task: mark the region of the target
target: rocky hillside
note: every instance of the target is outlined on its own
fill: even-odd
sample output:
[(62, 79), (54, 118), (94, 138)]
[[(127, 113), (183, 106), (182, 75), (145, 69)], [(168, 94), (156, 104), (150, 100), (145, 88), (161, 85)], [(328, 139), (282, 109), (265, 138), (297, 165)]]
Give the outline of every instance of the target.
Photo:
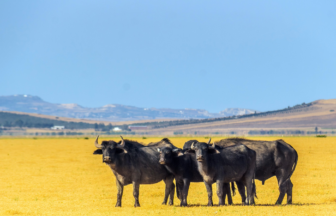
[(83, 107), (77, 104), (56, 104), (47, 102), (36, 96), (26, 95), (13, 95), (9, 96), (0, 96), (0, 111), (13, 111), (29, 113), (36, 113), (40, 114), (64, 117), (87, 119), (113, 121), (139, 120), (160, 119), (168, 118), (177, 119), (196, 119), (215, 118), (254, 113), (255, 110), (235, 108), (226, 109), (218, 113), (209, 113), (208, 111), (200, 109), (172, 109), (144, 108), (115, 104), (109, 104), (102, 107), (92, 108)]

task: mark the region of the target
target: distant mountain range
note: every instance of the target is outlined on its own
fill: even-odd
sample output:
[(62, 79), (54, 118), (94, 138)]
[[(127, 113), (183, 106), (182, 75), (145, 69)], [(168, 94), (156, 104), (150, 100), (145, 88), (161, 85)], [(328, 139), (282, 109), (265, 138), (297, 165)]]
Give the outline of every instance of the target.
[(115, 104), (109, 104), (102, 107), (92, 108), (83, 107), (77, 104), (60, 104), (50, 103), (43, 100), (40, 97), (28, 95), (12, 95), (10, 96), (0, 96), (0, 111), (13, 111), (30, 113), (34, 113), (64, 117), (87, 119), (97, 120), (116, 121), (138, 120), (161, 119), (167, 118), (176, 119), (199, 119), (223, 117), (248, 114), (258, 112), (254, 110), (238, 108), (232, 108), (226, 109), (218, 113), (209, 113), (208, 111), (201, 109), (178, 109), (160, 108), (162, 109), (154, 108), (141, 108), (130, 106)]

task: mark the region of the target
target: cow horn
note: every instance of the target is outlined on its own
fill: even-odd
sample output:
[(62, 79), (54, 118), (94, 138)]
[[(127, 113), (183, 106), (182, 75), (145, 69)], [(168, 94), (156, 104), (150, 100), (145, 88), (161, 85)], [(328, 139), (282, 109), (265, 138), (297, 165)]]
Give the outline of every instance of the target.
[(214, 142), (211, 146), (211, 148), (215, 149), (216, 146)]
[(117, 147), (118, 148), (123, 150), (125, 152), (123, 153), (128, 153), (128, 152), (125, 148), (125, 142), (122, 136), (120, 136), (122, 141), (121, 144), (118, 144)]
[(122, 136), (120, 136), (122, 141), (120, 145), (124, 147), (125, 146), (125, 142)]
[(191, 146), (191, 149), (194, 149), (194, 141)]
[(98, 135), (95, 141), (95, 147), (101, 149), (102, 147), (102, 145), (98, 144), (98, 141), (99, 135)]
[(210, 138), (207, 144), (209, 145), (211, 141), (211, 138)]

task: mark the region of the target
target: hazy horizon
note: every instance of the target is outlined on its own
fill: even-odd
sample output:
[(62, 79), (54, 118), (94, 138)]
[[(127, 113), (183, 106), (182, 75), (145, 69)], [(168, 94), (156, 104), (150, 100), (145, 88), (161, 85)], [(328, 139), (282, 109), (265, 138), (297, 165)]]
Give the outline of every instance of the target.
[[(54, 104), (64, 104), (62, 105), (70, 104), (74, 104), (78, 105), (82, 107), (89, 108), (100, 108), (109, 105), (120, 105), (134, 107), (148, 109), (146, 108), (151, 109), (153, 108), (158, 109), (180, 109), (193, 110), (197, 110), (194, 108), (179, 108), (161, 107), (139, 107), (131, 105), (125, 104), (115, 104), (117, 103), (111, 104), (105, 104), (101, 106), (97, 107), (90, 107), (84, 106), (80, 104), (74, 103), (55, 103), (51, 101), (45, 100), (45, 99), (40, 97), (36, 95), (24, 94), (16, 94), (12, 95), (0, 95), (0, 97), (20, 96), (28, 96), (37, 97), (46, 102)], [(226, 107), (228, 108), (224, 108), (218, 112), (216, 113), (218, 113), (225, 110), (230, 109), (242, 109), (253, 110), (253, 109), (237, 107)], [(254, 110), (257, 111), (259, 110)], [(207, 109), (206, 111), (208, 111)]]

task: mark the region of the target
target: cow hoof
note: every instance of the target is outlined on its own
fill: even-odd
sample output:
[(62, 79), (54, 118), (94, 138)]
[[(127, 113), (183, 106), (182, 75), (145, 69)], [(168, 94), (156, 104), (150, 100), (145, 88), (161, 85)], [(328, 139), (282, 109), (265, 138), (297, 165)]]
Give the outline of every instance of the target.
[(115, 207), (121, 207), (121, 203), (116, 203)]
[(181, 203), (181, 205), (179, 206), (183, 207), (187, 207), (187, 203)]
[(162, 205), (166, 205), (166, 202), (163, 202)]
[(207, 207), (208, 206), (213, 206), (213, 204), (212, 203), (208, 203)]
[(172, 206), (173, 204), (173, 202), (169, 202), (168, 205)]

